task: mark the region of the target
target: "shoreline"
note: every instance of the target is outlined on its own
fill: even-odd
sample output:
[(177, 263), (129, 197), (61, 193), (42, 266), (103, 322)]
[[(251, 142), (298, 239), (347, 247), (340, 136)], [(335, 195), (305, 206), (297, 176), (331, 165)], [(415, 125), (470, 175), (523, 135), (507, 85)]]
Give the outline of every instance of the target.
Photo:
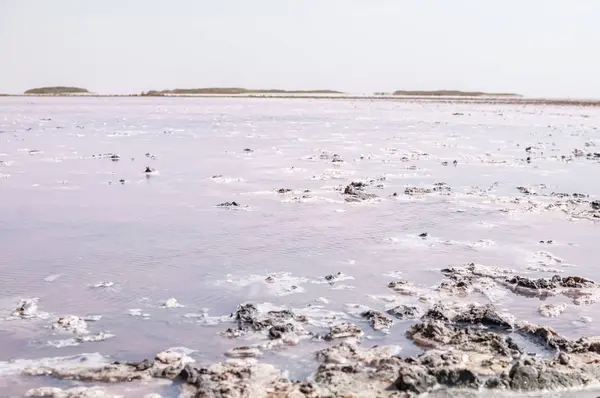
[(180, 98), (226, 98), (263, 99), (295, 99), (328, 100), (373, 101), (411, 102), (432, 103), (465, 104), (529, 105), (571, 106), (582, 107), (600, 107), (600, 99), (537, 98), (533, 97), (483, 96), (470, 97), (462, 96), (423, 96), (365, 95), (333, 95), (329, 94), (319, 95), (311, 94), (307, 95), (301, 94), (267, 94), (174, 94), (155, 96), (144, 96), (136, 94), (38, 94), (1, 94), (1, 98), (22, 97), (50, 97), (69, 98), (73, 97), (82, 98)]

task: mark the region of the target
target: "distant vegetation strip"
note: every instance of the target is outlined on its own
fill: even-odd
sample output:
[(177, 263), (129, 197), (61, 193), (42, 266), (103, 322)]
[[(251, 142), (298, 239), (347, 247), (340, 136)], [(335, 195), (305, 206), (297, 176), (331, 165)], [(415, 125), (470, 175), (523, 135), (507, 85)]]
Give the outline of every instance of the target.
[(484, 92), (451, 90), (442, 90), (420, 91), (398, 90), (392, 93), (396, 96), (449, 96), (472, 97), (490, 96), (499, 97), (521, 97), (521, 95), (512, 93), (488, 93)]
[(25, 91), (25, 94), (42, 95), (58, 95), (79, 94), (85, 94), (89, 93), (88, 89), (76, 87), (56, 86), (51, 87), (45, 87), (35, 88)]
[[(345, 93), (340, 91), (324, 89), (314, 90), (295, 90), (273, 89), (250, 89), (235, 87), (210, 87), (206, 88), (194, 88), (162, 90), (152, 90), (138, 94), (141, 96), (166, 96), (189, 95), (276, 95), (280, 96), (285, 95), (344, 95)], [(433, 97), (508, 97), (519, 98), (523, 96), (512, 93), (489, 93), (477, 91), (443, 90), (397, 90), (392, 93), (376, 92), (374, 96), (388, 96)], [(78, 87), (58, 86), (35, 88), (25, 91), (25, 95), (73, 95), (82, 94), (86, 95), (91, 93), (86, 89)]]
[[(263, 90), (252, 90), (240, 88), (216, 88), (180, 89), (157, 91), (151, 91), (139, 94), (126, 94), (120, 95), (91, 93), (86, 89), (77, 87), (56, 86), (52, 87), (43, 87), (27, 90), (24, 95), (57, 96), (118, 97), (127, 97), (176, 95), (194, 95), (210, 97), (212, 95), (219, 95), (223, 97), (269, 98), (271, 94), (275, 98), (304, 99), (361, 100), (374, 101), (387, 101), (437, 103), (503, 104), (526, 105), (576, 106), (585, 107), (600, 107), (600, 100), (594, 99), (573, 99), (523, 97), (522, 95), (509, 93), (493, 93), (452, 90), (418, 91), (399, 90), (392, 93), (377, 92), (372, 95), (354, 95), (332, 90), (281, 90), (277, 89)], [(12, 94), (0, 94), (0, 96), (21, 96)]]
[(342, 92), (331, 90), (294, 90), (272, 89), (249, 89), (233, 87), (227, 88), (201, 88), (183, 89), (161, 90), (162, 91), (152, 90), (140, 94), (143, 96), (154, 96), (177, 95), (236, 95), (259, 94), (343, 94)]

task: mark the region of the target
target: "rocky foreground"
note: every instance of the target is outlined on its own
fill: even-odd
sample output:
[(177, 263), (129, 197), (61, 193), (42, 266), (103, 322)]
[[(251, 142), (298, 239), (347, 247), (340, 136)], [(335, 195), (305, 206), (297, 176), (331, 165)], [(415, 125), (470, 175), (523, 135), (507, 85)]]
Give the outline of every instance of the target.
[[(370, 309), (361, 314), (376, 331), (392, 328), (395, 319), (419, 319), (402, 332), (424, 351), (418, 356), (404, 357), (398, 355), (398, 347), (390, 346), (367, 347), (361, 344), (363, 333), (356, 325), (346, 322), (331, 325), (329, 332), (322, 334), (307, 331), (303, 326), (309, 319), (290, 310), (262, 312), (252, 303), (241, 304), (230, 318), (236, 326), (223, 331), (221, 335), (234, 339), (253, 333), (262, 335), (266, 343), (238, 347), (226, 353), (228, 360), (207, 366), (195, 366), (192, 359), (180, 352), (166, 351), (142, 362), (118, 362), (102, 367), (36, 367), (25, 369), (24, 374), (95, 383), (112, 383), (166, 379), (181, 383), (181, 397), (413, 397), (430, 392), (443, 390), (462, 391), (502, 390), (524, 392), (586, 388), (600, 384), (600, 337), (584, 337), (574, 340), (561, 336), (550, 327), (516, 321), (512, 315), (501, 311), (491, 304), (448, 305), (437, 302), (424, 309), (408, 306), (400, 306), (381, 313)], [(556, 277), (536, 279), (515, 275), (512, 271), (470, 264), (441, 270), (446, 279), (436, 289), (450, 296), (459, 296), (501, 287), (529, 297), (560, 295), (571, 298), (577, 306), (595, 302), (598, 285), (593, 281), (579, 277)], [(316, 352), (317, 367), (308, 381), (291, 380), (282, 369), (257, 361), (263, 350), (298, 344), (303, 339), (320, 339), (332, 342), (331, 346)], [(100, 397), (98, 390), (42, 388), (28, 391), (27, 395), (37, 397)], [(406, 280), (390, 283), (390, 288), (401, 294), (418, 294)], [(543, 354), (529, 352), (517, 342), (524, 339), (538, 345)]]

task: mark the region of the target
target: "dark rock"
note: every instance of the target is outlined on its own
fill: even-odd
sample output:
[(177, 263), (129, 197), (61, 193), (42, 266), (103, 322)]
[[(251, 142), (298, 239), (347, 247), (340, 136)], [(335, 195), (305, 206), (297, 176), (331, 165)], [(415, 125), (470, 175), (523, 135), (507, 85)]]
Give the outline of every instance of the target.
[(419, 308), (415, 306), (403, 305), (398, 306), (386, 311), (388, 314), (393, 316), (399, 319), (414, 319), (419, 316), (421, 312)]
[(553, 290), (559, 288), (578, 288), (576, 289), (597, 287), (596, 283), (592, 280), (576, 276), (571, 276), (563, 277), (556, 275), (551, 278), (543, 278), (535, 279), (526, 277), (516, 276), (506, 279), (506, 282), (516, 287), (534, 290)]
[(228, 328), (220, 334), (224, 336), (225, 337), (233, 339), (241, 337), (245, 335), (248, 331), (249, 330), (244, 330), (237, 328)]
[(296, 320), (300, 322), (305, 322), (306, 320), (300, 316), (300, 317), (295, 315), (292, 311), (288, 310), (276, 310), (278, 311), (272, 310), (274, 311), (268, 311), (267, 314), (270, 320), (270, 322), (284, 322), (288, 320), (292, 319)]
[(289, 324), (281, 325), (275, 325), (270, 328), (268, 334), (269, 332), (269, 338), (272, 339), (278, 339), (282, 338), (284, 334), (294, 332), (295, 330), (294, 326), (292, 324), (288, 323)]
[(568, 288), (590, 288), (598, 286), (594, 281), (586, 278), (575, 276), (560, 277), (559, 275), (552, 276), (552, 281), (559, 284), (560, 286)]
[(184, 366), (179, 375), (179, 378), (186, 383), (194, 385), (197, 384), (199, 377), (199, 373), (198, 369), (195, 368), (189, 364), (188, 364)]
[(232, 358), (251, 358), (258, 357), (262, 356), (262, 352), (256, 347), (248, 346), (243, 346), (239, 347), (235, 347), (225, 352), (225, 356)]
[(572, 341), (562, 336), (551, 327), (533, 324), (524, 324), (517, 329), (519, 333), (529, 337), (533, 337), (538, 342), (547, 347), (563, 351), (567, 353), (578, 352), (584, 352), (590, 349), (590, 342), (584, 339), (580, 339), (575, 341)]
[(372, 310), (368, 310), (361, 313), (361, 317), (368, 319), (372, 328), (377, 331), (390, 329), (394, 324), (393, 320), (392, 320), (381, 313), (377, 311)]
[(558, 357), (558, 360), (561, 365), (569, 365), (570, 361), (570, 359), (568, 355), (566, 353), (562, 352), (561, 352)]
[(425, 321), (426, 320), (437, 320), (446, 322), (450, 322), (456, 314), (453, 310), (441, 303), (436, 303), (425, 312), (421, 319)]
[(409, 283), (405, 281), (400, 280), (402, 281), (396, 281), (390, 282), (388, 283), (388, 287), (393, 289), (400, 285), (405, 285)]
[(586, 305), (596, 302), (599, 297), (596, 293), (581, 290), (591, 288), (598, 289), (600, 286), (592, 280), (575, 276), (562, 277), (557, 275), (551, 278), (532, 278), (515, 275), (516, 271), (493, 268), (472, 264), (466, 266), (443, 269), (441, 272), (453, 282), (443, 282), (438, 289), (455, 294), (460, 293), (468, 294), (472, 292), (481, 292), (499, 287), (509, 288), (514, 293), (528, 297), (536, 297), (541, 299), (560, 294), (570, 298), (577, 305)]
[(315, 386), (311, 383), (301, 383), (299, 387), (299, 392), (303, 394), (308, 397), (312, 397), (315, 396), (316, 398), (317, 391)]
[(461, 296), (466, 296), (476, 290), (469, 278), (460, 278), (459, 280), (443, 281), (440, 284), (436, 289), (436, 290), (445, 292), (449, 294)]
[(600, 200), (594, 200), (596, 201), (592, 201), (590, 204), (593, 210), (600, 210)]
[(149, 167), (147, 166), (144, 172), (145, 173), (151, 173), (154, 171)]
[(460, 327), (454, 326), (443, 321), (433, 320), (426, 320), (409, 327), (406, 333), (409, 338), (417, 345), (424, 348), (442, 350), (451, 347), (465, 351), (486, 352), (496, 355), (511, 357), (520, 353), (521, 349), (515, 344), (511, 338), (494, 332), (484, 331), (470, 327)]
[(32, 299), (24, 299), (20, 300), (18, 307), (13, 310), (12, 316), (19, 317), (24, 319), (33, 318), (38, 315), (38, 298)]
[(282, 188), (277, 191), (279, 194), (283, 194), (287, 193), (292, 192), (292, 189), (288, 189)]
[(266, 323), (258, 320), (258, 308), (253, 304), (250, 303), (246, 304), (238, 305), (238, 306), (235, 312), (231, 315), (238, 324), (238, 328), (241, 330), (245, 330), (249, 329), (255, 331), (260, 331), (266, 329), (269, 325)]
[(124, 179), (120, 179), (119, 181), (121, 184), (125, 184), (126, 181)]
[(531, 278), (518, 276), (514, 276), (514, 277), (507, 279), (507, 283), (515, 285), (515, 287), (519, 287), (524, 288), (535, 290), (539, 290), (546, 289), (544, 290), (555, 289), (558, 285), (551, 280), (544, 278), (535, 279)]
[(451, 190), (447, 183), (443, 182), (437, 182), (432, 185), (434, 185), (433, 190), (435, 192), (450, 192)]
[(146, 359), (142, 361), (135, 365), (136, 371), (143, 371), (149, 369), (154, 365), (154, 362), (155, 361)]
[(376, 198), (378, 195), (371, 194), (364, 192), (364, 188), (367, 187), (367, 184), (363, 182), (352, 182), (344, 188), (343, 194), (347, 197), (344, 199), (348, 202), (356, 202), (363, 201), (369, 199)]
[(327, 275), (324, 277), (326, 281), (327, 281), (331, 284), (343, 274), (340, 272), (339, 272), (336, 274)]
[(408, 283), (408, 282), (400, 280), (401, 281), (395, 281), (388, 283), (388, 288), (392, 289), (397, 293), (408, 296), (413, 296), (417, 294), (415, 290), (413, 285)]
[(529, 365), (525, 365), (521, 363), (516, 363), (511, 369), (509, 375), (510, 381), (510, 385), (512, 389), (522, 391), (531, 391), (539, 389), (539, 385), (538, 380), (539, 374), (538, 370), (534, 367)]
[(481, 305), (476, 305), (472, 304), (465, 311), (460, 311), (456, 317), (452, 320), (457, 323), (481, 325), (488, 327), (491, 327), (505, 329), (512, 329), (514, 326), (514, 318), (507, 315), (499, 314), (495, 307), (491, 304)]
[(439, 370), (435, 374), (438, 383), (451, 388), (463, 388), (478, 389), (482, 384), (482, 379), (469, 369), (448, 369), (444, 368)]
[(407, 392), (413, 393), (418, 395), (426, 392), (436, 385), (437, 381), (435, 377), (430, 374), (426, 368), (419, 366), (412, 366), (409, 364), (402, 364), (399, 370), (399, 377), (394, 381), (394, 386), (397, 390)]
[(419, 234), (419, 238), (420, 237), (424, 239), (428, 237), (428, 233), (426, 232), (422, 232), (424, 233)]
[(534, 192), (529, 188), (521, 186), (517, 187), (517, 189), (522, 193), (526, 195), (535, 195), (535, 192)]
[(342, 158), (337, 154), (333, 154), (332, 161), (332, 163), (342, 163), (344, 162)]
[(368, 185), (367, 183), (363, 182), (352, 182), (344, 189), (344, 194), (347, 194), (352, 195), (356, 194), (356, 191), (364, 190)]
[(356, 339), (361, 340), (364, 334), (361, 329), (354, 325), (350, 323), (344, 323), (336, 325), (330, 327), (330, 331), (323, 337), (324, 340), (329, 341), (348, 338)]
[(429, 194), (433, 192), (433, 190), (429, 188), (415, 187), (407, 187), (404, 192), (407, 195), (420, 195)]
[(245, 148), (243, 151), (246, 153), (250, 153), (254, 152), (253, 150), (249, 148)]
[(230, 338), (237, 338), (245, 335), (251, 332), (256, 332), (260, 333), (267, 332), (266, 335), (269, 339), (274, 340), (280, 339), (286, 334), (294, 333), (297, 335), (306, 334), (301, 327), (294, 326), (293, 322), (305, 323), (309, 320), (303, 315), (295, 315), (291, 310), (285, 310), (269, 311), (265, 313), (261, 313), (255, 305), (251, 303), (239, 305), (234, 313), (229, 316), (237, 323), (237, 328), (229, 328), (221, 334)]

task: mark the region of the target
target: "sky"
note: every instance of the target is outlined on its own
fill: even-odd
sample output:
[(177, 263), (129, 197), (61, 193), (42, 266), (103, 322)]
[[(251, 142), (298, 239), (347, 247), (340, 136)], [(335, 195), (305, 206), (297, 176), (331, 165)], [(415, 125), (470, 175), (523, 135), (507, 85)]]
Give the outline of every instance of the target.
[(84, 87), (95, 93), (128, 94), (154, 89), (217, 87), (304, 89), (332, 89), (358, 94), (402, 89), (419, 90), (452, 89), (518, 93), (530, 96), (600, 98), (600, 0), (245, 0), (0, 0), (0, 93), (20, 93), (32, 87), (63, 85)]

